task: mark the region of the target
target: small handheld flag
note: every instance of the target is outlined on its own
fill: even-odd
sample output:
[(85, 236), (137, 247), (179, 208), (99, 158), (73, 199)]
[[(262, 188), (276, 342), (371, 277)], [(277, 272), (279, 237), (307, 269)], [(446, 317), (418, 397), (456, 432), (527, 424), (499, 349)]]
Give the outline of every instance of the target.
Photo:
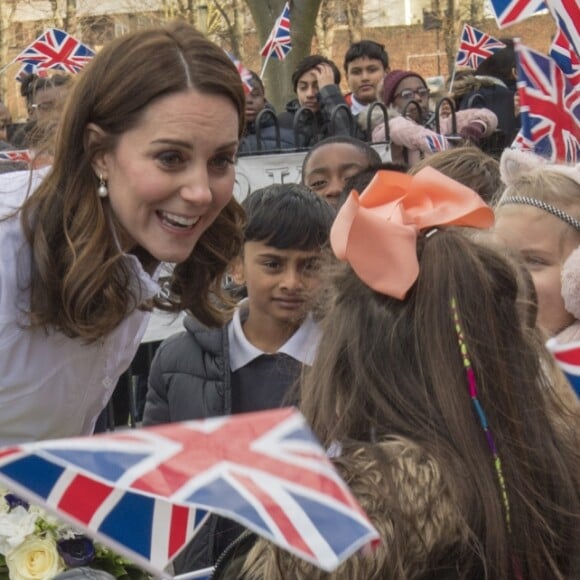
[(29, 150), (4, 150), (0, 152), (0, 163), (13, 162), (20, 162), (29, 164), (31, 161), (31, 155)]
[(434, 153), (448, 149), (448, 142), (446, 138), (442, 135), (437, 133), (433, 133), (425, 136), (425, 141), (428, 148), (430, 152)]
[(252, 82), (252, 74), (250, 70), (246, 68), (242, 62), (236, 58), (233, 54), (226, 51), (227, 55), (236, 67), (242, 81), (245, 94), (249, 94), (253, 89)]
[(283, 60), (291, 50), (290, 11), (289, 3), (287, 2), (280, 16), (277, 20), (264, 47), (261, 49), (260, 54), (267, 59), (272, 58)]
[(79, 72), (90, 60), (95, 54), (93, 50), (67, 33), (57, 28), (50, 28), (40, 36), (14, 59), (15, 62), (21, 62), (37, 70), (55, 69), (74, 74)]
[(546, 345), (554, 357), (556, 362), (567, 378), (579, 398), (580, 396), (580, 342), (574, 342), (566, 344), (560, 344), (554, 339), (550, 339)]
[(555, 161), (562, 161), (574, 163), (580, 158), (580, 92), (573, 85), (552, 59), (534, 51), (516, 41), (517, 74), (521, 111), (521, 137), (517, 140), (530, 143), (536, 153)]
[(233, 519), (285, 549), (327, 571), (331, 571), (354, 552), (377, 539), (378, 534), (328, 459), (298, 411), (289, 408), (263, 412), (170, 424), (98, 436), (31, 443), (0, 450), (0, 482), (21, 496), (54, 512), (154, 574), (164, 576), (163, 569), (199, 528), (208, 511)]
[(574, 49), (569, 42), (567, 36), (559, 29), (552, 43), (549, 53), (551, 57), (558, 65), (568, 78), (573, 86), (578, 86), (580, 83), (580, 58), (576, 53)]
[(505, 48), (505, 44), (491, 36), (465, 23), (462, 33), (459, 47), (456, 59), (456, 66), (462, 66), (476, 69), (479, 64), (503, 48)]
[(499, 28), (504, 28), (521, 21), (541, 10), (547, 8), (543, 0), (490, 0), (493, 11)]

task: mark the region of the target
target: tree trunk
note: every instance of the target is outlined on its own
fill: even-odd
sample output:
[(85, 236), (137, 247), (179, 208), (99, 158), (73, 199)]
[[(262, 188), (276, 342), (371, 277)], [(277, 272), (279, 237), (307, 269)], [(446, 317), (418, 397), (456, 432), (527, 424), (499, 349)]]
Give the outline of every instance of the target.
[(347, 0), (346, 2), (345, 11), (347, 20), (349, 41), (350, 44), (361, 41), (363, 34), (363, 8), (362, 3), (357, 0)]
[(66, 4), (65, 15), (63, 22), (63, 26), (65, 31), (74, 36), (77, 37), (78, 33), (77, 26), (77, 20), (76, 16), (77, 12), (76, 0), (66, 0)]
[[(6, 7), (4, 2), (0, 2), (0, 63), (8, 63), (8, 49), (9, 37), (8, 39), (9, 24), (11, 20), (8, 7)], [(0, 101), (6, 104), (7, 100), (7, 75), (5, 70), (0, 73)]]
[[(272, 58), (268, 62), (264, 79), (267, 89), (268, 100), (279, 110), (283, 110), (284, 105), (294, 94), (291, 79), (291, 75), (297, 64), (301, 59), (310, 54), (316, 19), (321, 2), (321, 0), (294, 0), (290, 3), (291, 23), (292, 49), (283, 61)], [(249, 8), (256, 26), (256, 31), (262, 48), (273, 28), (275, 22), (282, 12), (286, 0), (245, 0)]]
[(323, 0), (319, 12), (316, 22), (315, 33), (318, 47), (317, 52), (332, 60), (333, 58), (334, 32), (334, 21), (333, 16), (334, 0)]

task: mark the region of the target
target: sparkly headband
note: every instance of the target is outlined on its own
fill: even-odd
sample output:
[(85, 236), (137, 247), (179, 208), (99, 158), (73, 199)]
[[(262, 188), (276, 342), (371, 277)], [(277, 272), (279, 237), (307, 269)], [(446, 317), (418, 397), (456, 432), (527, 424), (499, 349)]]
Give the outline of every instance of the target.
[(509, 196), (500, 201), (500, 206), (508, 204), (518, 204), (529, 205), (543, 210), (551, 214), (570, 225), (578, 231), (580, 231), (580, 221), (570, 215), (564, 211), (552, 205), (538, 199), (522, 196)]
[(511, 532), (510, 515), (510, 506), (501, 463), (494, 439), (489, 427), (486, 416), (479, 400), (475, 374), (469, 358), (469, 354), (460, 322), (458, 312), (456, 299), (452, 297), (451, 304), (454, 325), (457, 336), (460, 352), (463, 360), (463, 364), (469, 387), (469, 392), (471, 399), (491, 452), (498, 481), (501, 498), (504, 506), (507, 529)]

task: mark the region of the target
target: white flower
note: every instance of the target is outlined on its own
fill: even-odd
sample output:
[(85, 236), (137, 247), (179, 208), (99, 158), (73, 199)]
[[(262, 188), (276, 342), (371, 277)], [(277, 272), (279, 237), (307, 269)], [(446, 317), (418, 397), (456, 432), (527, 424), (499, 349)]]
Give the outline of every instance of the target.
[(8, 567), (10, 580), (49, 580), (65, 568), (64, 564), (58, 553), (56, 542), (52, 537), (30, 537), (23, 542), (20, 546), (6, 555), (6, 563)]
[(20, 545), (28, 535), (34, 533), (35, 529), (35, 523), (37, 519), (37, 515), (30, 512), (21, 506), (17, 506), (8, 513), (0, 513), (0, 554), (6, 555), (9, 552)]

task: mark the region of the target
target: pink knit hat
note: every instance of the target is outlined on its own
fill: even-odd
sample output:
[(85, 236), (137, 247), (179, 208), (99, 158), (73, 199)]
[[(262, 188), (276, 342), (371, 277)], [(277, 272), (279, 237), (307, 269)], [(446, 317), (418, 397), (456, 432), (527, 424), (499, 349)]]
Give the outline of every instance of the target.
[(383, 103), (388, 107), (394, 100), (394, 96), (399, 83), (406, 78), (411, 77), (416, 77), (420, 79), (423, 84), (427, 87), (425, 80), (419, 74), (412, 71), (408, 71), (397, 69), (387, 74), (384, 79), (383, 90)]

